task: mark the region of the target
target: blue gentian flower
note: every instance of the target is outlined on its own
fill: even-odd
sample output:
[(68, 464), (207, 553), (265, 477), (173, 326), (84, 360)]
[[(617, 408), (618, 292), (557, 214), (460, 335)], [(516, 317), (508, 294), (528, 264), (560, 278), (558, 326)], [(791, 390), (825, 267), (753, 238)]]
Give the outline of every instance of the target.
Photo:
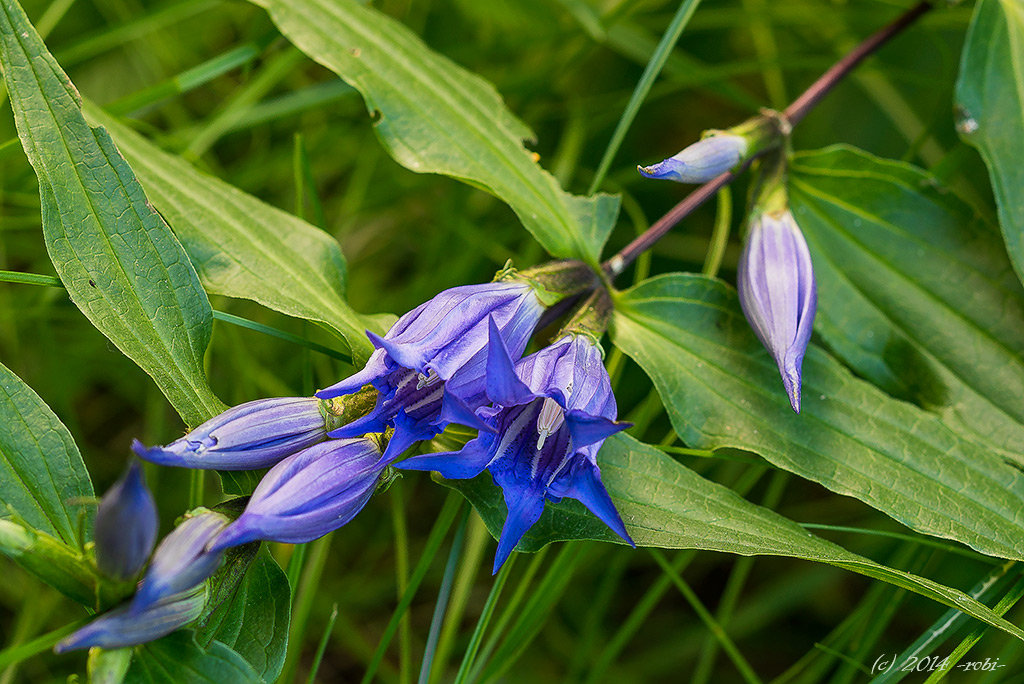
[(432, 438), (453, 421), (483, 428), (473, 411), (486, 402), (484, 375), (488, 341), (488, 320), (493, 318), (502, 341), (514, 355), (521, 356), (545, 307), (533, 284), (523, 278), (448, 289), (401, 317), (383, 338), (367, 332), (376, 349), (363, 369), (345, 380), (317, 393), (318, 398), (327, 399), (355, 392), (369, 383), (379, 392), (376, 406), (369, 414), (331, 432), (330, 437), (349, 438), (394, 427), (395, 431), (386, 448), (383, 460), (390, 462), (416, 441)]
[(139, 457), (158, 464), (199, 469), (240, 470), (256, 469), (270, 466), (288, 456), (325, 439), (327, 435), (325, 415), (318, 400), (312, 397), (288, 397), (257, 400), (235, 406), (208, 421), (183, 437), (163, 447), (145, 447), (136, 439), (131, 447)]
[(757, 336), (776, 361), (793, 410), (799, 414), (800, 406), (802, 363), (811, 334), (816, 308), (816, 284), (809, 250), (797, 223), (788, 209), (777, 212), (758, 212), (751, 219), (749, 233), (740, 260), (738, 272), (738, 286), (740, 301), (745, 315)]
[(160, 543), (130, 605), (130, 614), (139, 615), (174, 595), (188, 591), (208, 578), (219, 568), (222, 553), (207, 550), (208, 546), (229, 522), (222, 514), (198, 508)]
[(128, 604), (105, 613), (56, 644), (53, 650), (58, 653), (94, 647), (113, 649), (134, 646), (160, 638), (193, 621), (201, 615), (207, 599), (207, 590), (204, 583), (190, 590), (169, 596), (140, 612), (133, 612)]
[(689, 146), (664, 161), (646, 167), (638, 166), (638, 171), (647, 178), (665, 179), (683, 183), (705, 183), (734, 168), (747, 157), (749, 144), (746, 137), (725, 133), (712, 134)]
[(102, 498), (99, 504), (95, 520), (95, 554), (97, 565), (103, 573), (115, 579), (124, 580), (134, 577), (144, 566), (153, 548), (157, 536), (158, 518), (154, 498), (145, 483), (145, 479), (140, 462), (132, 460), (124, 476), (113, 485)]
[(386, 467), (376, 442), (368, 438), (330, 440), (311, 447), (282, 461), (269, 471), (259, 483), (241, 516), (220, 533), (210, 546), (211, 550), (219, 550), (256, 540), (302, 543), (318, 538), (344, 525), (362, 509), (376, 488)]
[(576, 498), (629, 544), (633, 543), (603, 484), (595, 456), (607, 437), (629, 426), (615, 421), (617, 409), (600, 347), (589, 334), (568, 334), (546, 348), (515, 363), (493, 325), (487, 363), (487, 397), (494, 404), (477, 411), (487, 428), (458, 452), (417, 455), (396, 464), (399, 469), (433, 470), (450, 479), (472, 478), (487, 468), (502, 490), (508, 510), (493, 568), (496, 573), (527, 530), (540, 518), (546, 500), (557, 501), (564, 497)]

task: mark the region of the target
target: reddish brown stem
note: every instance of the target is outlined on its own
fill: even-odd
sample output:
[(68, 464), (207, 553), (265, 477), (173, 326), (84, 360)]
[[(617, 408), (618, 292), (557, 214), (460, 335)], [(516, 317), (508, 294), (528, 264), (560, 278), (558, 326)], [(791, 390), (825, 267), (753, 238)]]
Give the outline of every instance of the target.
[[(912, 24), (933, 7), (928, 0), (923, 0), (892, 22), (865, 40), (831, 67), (781, 113), (791, 126), (797, 123), (854, 68), (888, 41)], [(684, 218), (691, 213), (744, 170), (745, 166), (738, 170), (724, 173), (696, 189), (657, 221), (648, 229), (603, 264), (604, 269), (613, 280), (642, 253), (650, 248)]]

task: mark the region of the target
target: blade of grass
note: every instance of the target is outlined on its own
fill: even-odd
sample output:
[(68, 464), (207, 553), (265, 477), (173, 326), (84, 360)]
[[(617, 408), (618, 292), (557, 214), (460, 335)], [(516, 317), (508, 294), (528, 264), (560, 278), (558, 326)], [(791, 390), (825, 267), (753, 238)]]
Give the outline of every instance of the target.
[(238, 316), (215, 310), (213, 314), (214, 319), (244, 328), (259, 332), (321, 353), (347, 363), (352, 363), (351, 356), (279, 329)]
[(721, 266), (728, 243), (732, 218), (732, 196), (731, 189), (727, 186), (719, 190), (716, 196), (717, 206), (714, 227), (702, 270), (703, 275), (716, 278)]
[(104, 29), (81, 39), (70, 46), (55, 53), (56, 60), (66, 69), (85, 60), (151, 34), (159, 32), (171, 25), (210, 10), (221, 3), (221, 0), (187, 0), (166, 4), (134, 19), (112, 28)]
[(469, 597), (473, 589), (486, 550), (491, 542), (491, 537), (479, 515), (472, 511), (470, 516), (465, 550), (459, 564), (451, 599), (450, 608), (444, 620), (431, 674), (432, 681), (444, 677), (449, 657), (458, 634), (468, 605)]
[(363, 684), (370, 684), (398, 627), (400, 621), (409, 607), (424, 577), (462, 505), (463, 498), (453, 491), (449, 493), (425, 544), (423, 552), (410, 578), (408, 587), (395, 609), (362, 680)]
[(478, 681), (480, 673), (487, 664), (491, 655), (514, 617), (521, 619), (529, 609), (519, 610), (532, 584), (534, 578), (546, 559), (548, 550), (551, 546), (547, 546), (533, 555), (525, 573), (518, 578), (515, 591), (510, 599), (504, 607), (500, 616), (476, 659), (476, 663), (469, 677), (469, 681)]
[[(593, 664), (586, 679), (586, 684), (596, 684), (605, 680), (606, 671), (640, 628), (671, 586), (671, 581), (667, 573), (663, 573), (649, 588), (637, 603), (618, 629), (603, 648), (600, 656)], [(696, 557), (696, 553), (692, 551), (678, 553), (670, 565), (677, 573)]]
[[(756, 557), (741, 557), (736, 560), (724, 587), (714, 618), (723, 629), (728, 627)], [(704, 684), (709, 681), (718, 652), (718, 641), (710, 634), (705, 640), (700, 659), (693, 675), (692, 684)], [(789, 478), (787, 473), (777, 470), (772, 476), (761, 503), (767, 508), (774, 510), (781, 500), (782, 495)]]
[(63, 288), (64, 286), (58, 277), (39, 274), (0, 270), (0, 282), (5, 282), (23, 284), (39, 285), (52, 287)]
[(661, 551), (652, 548), (650, 552), (656, 561), (718, 642), (721, 648), (728, 656), (744, 680), (750, 684), (760, 684), (761, 681), (748, 662), (722, 627), (707, 609), (693, 590), (682, 578), (679, 572), (674, 569)]
[(0, 651), (0, 669), (4, 669), (15, 663), (19, 663), (31, 657), (49, 650), (60, 640), (72, 633), (92, 620), (92, 616), (88, 616), (40, 636), (26, 643)]
[(307, 684), (315, 684), (317, 674), (325, 652), (328, 641), (338, 615), (338, 606), (336, 602), (333, 606), (332, 611), (327, 624), (319, 642), (310, 670), (309, 676), (307, 680)]
[(576, 652), (569, 666), (566, 681), (575, 682), (580, 680), (588, 662), (592, 659), (601, 630), (602, 622), (612, 606), (619, 585), (632, 558), (631, 554), (611, 553), (605, 571), (596, 592), (592, 595), (589, 608), (583, 622)]
[(677, 11), (648, 62), (642, 75), (635, 88), (604, 152), (587, 193), (592, 195), (601, 187), (610, 166), (638, 112), (686, 26), (699, 4), (700, 0), (684, 0)]
[(313, 607), (333, 535), (332, 533), (310, 543), (309, 557), (304, 566), (298, 588), (295, 592), (294, 606), (288, 637), (288, 652), (285, 663), (278, 681), (283, 682), (295, 682), (297, 677), (297, 668), (302, 652), (304, 636)]
[[(409, 543), (403, 489), (400, 482), (390, 488), (391, 515), (393, 524), (396, 583), (396, 600), (400, 601), (408, 588), (409, 576), (409, 556), (408, 549)], [(404, 684), (410, 681), (412, 669), (411, 655), (411, 643), (412, 639), (409, 615), (405, 613), (399, 624), (399, 681)]]
[(871, 536), (884, 537), (908, 541), (924, 546), (928, 546), (984, 563), (999, 563), (999, 559), (977, 553), (972, 550), (924, 537), (885, 531), (854, 527), (808, 523), (797, 523), (806, 529), (811, 530), (819, 529), (860, 534)]
[(744, 11), (748, 18), (752, 41), (759, 59), (765, 64), (763, 71), (763, 78), (771, 106), (776, 109), (784, 108), (788, 100), (785, 84), (779, 61), (779, 52), (772, 28), (767, 16), (767, 5), (764, 0), (743, 0), (742, 5)]
[(464, 684), (468, 681), (468, 677), (485, 631), (496, 607), (508, 578), (519, 554), (514, 552), (506, 561), (494, 579), (492, 586), (466, 649), (459, 669), (455, 679), (455, 684)]
[(268, 59), (256, 75), (242, 88), (238, 89), (229, 101), (222, 106), (205, 122), (195, 129), (180, 132), (181, 137), (190, 141), (182, 154), (187, 157), (198, 158), (207, 152), (238, 121), (261, 99), (307, 59), (297, 48), (290, 47)]
[(446, 613), (456, 569), (465, 538), (470, 508), (463, 509), (456, 531), (445, 569), (432, 616), (418, 680), (418, 684), (429, 684), (431, 671), (443, 621)]
[(104, 106), (105, 110), (116, 116), (122, 116), (137, 113), (142, 110), (153, 106), (167, 99), (184, 94), (236, 69), (251, 63), (266, 49), (275, 34), (268, 34), (260, 40), (239, 45), (178, 74), (166, 80), (120, 98)]
[[(570, 585), (576, 568), (584, 562), (589, 545), (577, 543), (567, 543), (560, 549), (553, 562), (549, 563), (544, 577), (533, 590), (528, 602), (515, 616), (517, 621), (508, 629), (508, 634), (497, 651), (492, 662), (480, 661), (474, 671), (486, 668), (481, 676), (472, 675), (471, 681), (493, 681), (503, 676), (547, 624), (548, 618)], [(497, 631), (495, 637), (501, 636)]]

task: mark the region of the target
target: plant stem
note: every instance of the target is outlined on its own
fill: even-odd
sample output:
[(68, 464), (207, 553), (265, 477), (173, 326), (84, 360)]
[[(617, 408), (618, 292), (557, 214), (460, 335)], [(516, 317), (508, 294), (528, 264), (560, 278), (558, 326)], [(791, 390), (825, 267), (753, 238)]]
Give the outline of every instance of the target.
[(829, 69), (784, 110), (783, 114), (792, 126), (796, 124), (851, 71), (865, 59), (876, 51), (889, 40), (909, 26), (933, 7), (929, 0), (922, 0), (891, 23), (878, 31), (852, 50)]
[[(923, 0), (892, 22), (865, 40), (832, 66), (783, 111), (782, 116), (791, 126), (795, 125), (854, 68), (888, 41), (912, 24), (932, 7), (928, 0)], [(750, 158), (744, 166), (734, 171), (726, 172), (696, 189), (657, 221), (646, 231), (605, 262), (603, 268), (613, 280), (641, 254), (650, 248), (684, 218), (694, 211), (717, 192), (737, 177), (754, 160)]]

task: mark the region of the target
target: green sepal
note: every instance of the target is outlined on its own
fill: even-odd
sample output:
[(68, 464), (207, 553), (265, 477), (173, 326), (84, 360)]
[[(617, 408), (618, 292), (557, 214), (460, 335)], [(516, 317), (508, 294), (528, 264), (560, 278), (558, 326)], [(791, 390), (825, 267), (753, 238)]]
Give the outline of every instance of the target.
[(9, 519), (0, 519), (0, 551), (26, 570), (73, 600), (97, 610), (101, 610), (114, 606), (134, 591), (134, 583), (130, 581), (120, 582), (102, 576), (90, 556), (90, 549), (78, 550), (48, 534), (31, 528)]

